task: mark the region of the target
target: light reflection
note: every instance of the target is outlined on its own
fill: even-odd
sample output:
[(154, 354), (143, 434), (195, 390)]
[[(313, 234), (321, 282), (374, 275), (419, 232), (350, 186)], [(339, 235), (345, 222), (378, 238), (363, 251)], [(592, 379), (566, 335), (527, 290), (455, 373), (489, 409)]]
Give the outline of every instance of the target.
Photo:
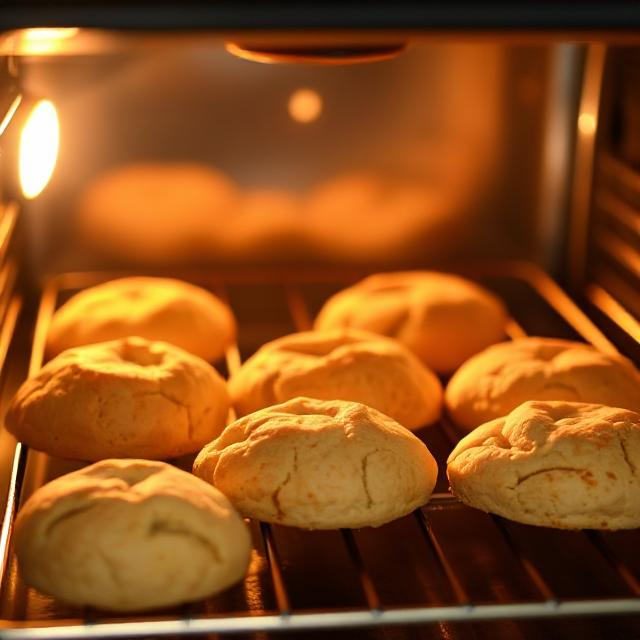
[(584, 112), (579, 115), (578, 122), (578, 127), (581, 133), (585, 135), (591, 135), (595, 132), (596, 126), (596, 120), (593, 114)]
[(293, 120), (302, 123), (309, 123), (318, 119), (322, 113), (323, 107), (323, 102), (321, 96), (317, 91), (306, 88), (296, 90), (292, 93), (289, 99), (288, 106), (289, 113)]

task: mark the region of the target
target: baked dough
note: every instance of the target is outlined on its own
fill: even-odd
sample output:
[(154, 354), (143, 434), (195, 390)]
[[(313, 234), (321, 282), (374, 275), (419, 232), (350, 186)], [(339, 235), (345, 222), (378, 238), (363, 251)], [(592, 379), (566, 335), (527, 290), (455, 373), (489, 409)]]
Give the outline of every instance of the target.
[(82, 242), (100, 253), (116, 257), (122, 260), (165, 265), (169, 261), (183, 261), (211, 255), (211, 235), (226, 224), (239, 207), (239, 189), (232, 179), (213, 167), (195, 163), (140, 162), (118, 166), (104, 173), (91, 183), (81, 195), (76, 206), (76, 223)]
[(211, 596), (242, 579), (250, 558), (250, 537), (245, 524), (222, 493), (191, 475), (164, 463), (141, 460), (106, 460), (54, 480), (35, 492), (20, 511), (16, 521), (14, 539), (20, 573), (27, 584), (71, 604), (120, 611), (143, 610), (177, 605)]
[(236, 332), (235, 320), (229, 308), (214, 295), (197, 286), (176, 279), (141, 277), (130, 277), (110, 281), (84, 290), (74, 296), (55, 312), (53, 317), (47, 341), (47, 352), (50, 357), (70, 348), (135, 335), (149, 339), (169, 342), (206, 360), (212, 361), (222, 356), (226, 347), (234, 340)]
[(435, 422), (440, 415), (442, 388), (438, 378), (421, 363), (411, 352), (398, 342), (378, 335), (353, 329), (339, 329), (325, 332), (300, 332), (277, 339), (264, 345), (232, 377), (229, 386), (233, 404), (239, 416), (300, 396), (329, 400), (348, 400), (362, 403), (372, 407), (387, 415), (409, 429), (415, 429)]
[(619, 529), (640, 527), (640, 413), (593, 404), (553, 401), (532, 401), (522, 404), (507, 416), (492, 421), (480, 427), (461, 440), (449, 457), (447, 472), (452, 490), (465, 504), (527, 524), (569, 529)]
[(362, 262), (401, 257), (405, 252), (415, 253), (416, 240), (435, 228), (451, 209), (451, 197), (441, 189), (425, 186), (425, 181), (389, 177), (373, 172), (360, 171), (336, 175), (314, 186), (308, 193), (305, 203), (304, 218), (322, 254), (343, 261), (358, 261)]
[(34, 448), (59, 457), (83, 460), (98, 460), (111, 457), (136, 457), (162, 459), (178, 456), (198, 450), (223, 430), (230, 404), (225, 382), (210, 364), (168, 343), (150, 342), (138, 336), (67, 350), (46, 364), (37, 374), (22, 385), (11, 403), (6, 420), (7, 428), (21, 441)]
[(293, 192), (275, 189), (247, 189), (241, 196), (237, 213), (224, 226), (226, 243), (224, 248), (229, 255), (229, 259), (249, 256), (254, 259), (261, 257), (284, 259), (296, 258), (300, 249), (308, 244), (304, 218), (301, 214), (302, 208), (302, 199)]
[(454, 375), (446, 388), (446, 404), (449, 413), (457, 424), (468, 430), (495, 418), (503, 416), (527, 400), (559, 400), (594, 403), (640, 411), (640, 374), (629, 360), (619, 355), (602, 353), (584, 343), (546, 338), (529, 337), (495, 345), (471, 358)]
[(503, 339), (507, 315), (504, 305), (492, 294), (476, 284), (454, 275), (425, 271), (375, 274), (340, 292), (326, 302), (315, 321), (315, 329), (322, 330), (349, 327), (360, 328), (396, 338), (407, 346), (429, 367), (439, 373), (451, 373), (470, 357), (490, 345)]
[(274, 523), (309, 529), (330, 529), (378, 526), (407, 514), (427, 502), (435, 484), (438, 466), (426, 446), (409, 431), (375, 409), (353, 402), (296, 398), (285, 403), (264, 409), (240, 419), (228, 426), (220, 437), (201, 451), (194, 464), (194, 473), (220, 489), (243, 515)]

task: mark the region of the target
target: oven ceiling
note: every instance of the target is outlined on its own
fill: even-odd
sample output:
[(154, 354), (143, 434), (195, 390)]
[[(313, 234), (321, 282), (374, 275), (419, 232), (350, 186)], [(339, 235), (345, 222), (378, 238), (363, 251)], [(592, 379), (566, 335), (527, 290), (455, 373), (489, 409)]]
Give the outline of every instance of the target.
[(436, 2), (425, 0), (413, 2), (321, 2), (310, 0), (303, 2), (263, 2), (175, 0), (158, 0), (125, 2), (121, 0), (100, 0), (54, 2), (39, 0), (0, 0), (0, 29), (62, 26), (137, 29), (299, 29), (387, 29), (448, 31), (460, 29), (478, 31), (489, 30), (629, 31), (640, 28), (640, 6), (637, 2), (623, 1), (596, 2), (592, 0), (568, 1), (539, 0), (520, 3), (512, 1), (466, 2), (451, 0)]

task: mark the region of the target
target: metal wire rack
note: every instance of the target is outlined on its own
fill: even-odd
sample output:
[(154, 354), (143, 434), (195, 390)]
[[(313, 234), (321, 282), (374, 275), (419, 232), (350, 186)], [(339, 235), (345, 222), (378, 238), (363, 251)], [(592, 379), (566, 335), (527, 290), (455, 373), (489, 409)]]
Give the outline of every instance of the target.
[[(430, 503), (412, 515), (378, 529), (307, 532), (251, 521), (255, 551), (245, 583), (206, 602), (154, 615), (120, 618), (96, 611), (73, 609), (26, 588), (19, 578), (11, 547), (12, 526), (19, 503), (42, 482), (70, 468), (17, 443), (0, 538), (0, 581), (2, 588), (1, 637), (20, 639), (59, 638), (104, 638), (208, 634), (338, 630), (437, 623), (436, 637), (459, 637), (445, 623), (619, 615), (640, 616), (640, 561), (637, 556), (639, 532), (564, 532), (520, 525), (465, 507), (447, 492), (443, 461), (459, 436), (445, 417), (438, 426), (418, 432), (440, 462), (440, 479)], [(214, 291), (229, 302), (239, 320), (240, 340), (228, 350), (220, 371), (229, 375), (263, 342), (291, 331), (307, 329), (324, 298), (362, 275), (357, 273), (263, 271), (180, 275)], [(509, 332), (512, 337), (533, 333), (583, 339), (606, 351), (616, 348), (549, 277), (529, 263), (477, 265), (469, 272), (504, 298), (513, 314)], [(67, 274), (50, 279), (44, 286), (35, 321), (28, 373), (32, 374), (41, 367), (49, 323), (56, 306), (74, 291), (123, 274)], [(10, 325), (0, 333), (0, 365), (4, 364), (20, 307), (14, 299)], [(191, 460), (175, 461), (186, 466)]]

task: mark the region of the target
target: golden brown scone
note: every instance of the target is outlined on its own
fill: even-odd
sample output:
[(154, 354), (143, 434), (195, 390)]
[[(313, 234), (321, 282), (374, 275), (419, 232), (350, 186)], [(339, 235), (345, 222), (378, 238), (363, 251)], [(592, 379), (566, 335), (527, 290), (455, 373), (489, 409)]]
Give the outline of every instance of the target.
[(348, 400), (368, 405), (387, 415), (411, 430), (436, 422), (440, 414), (442, 389), (438, 378), (419, 361), (411, 352), (398, 342), (378, 335), (353, 329), (338, 329), (324, 332), (311, 331), (292, 334), (267, 343), (242, 366), (230, 379), (229, 386), (233, 404), (239, 416), (300, 396), (329, 400)]
[(118, 166), (104, 173), (89, 185), (78, 201), (76, 211), (78, 229), (83, 241), (98, 250), (128, 260), (149, 263), (164, 263), (168, 260), (184, 260), (208, 253), (210, 242), (208, 238), (221, 222), (237, 211), (239, 198), (238, 188), (231, 179), (212, 167), (194, 163), (173, 163), (145, 162)]
[(503, 339), (507, 317), (506, 309), (499, 299), (483, 288), (465, 279), (449, 274), (426, 271), (413, 271), (375, 274), (336, 294), (326, 302), (315, 321), (315, 329), (324, 330), (342, 327), (354, 327), (393, 337), (407, 346), (429, 367), (439, 373), (451, 373), (470, 357), (490, 345)]
[(626, 410), (591, 404), (556, 401), (531, 401), (520, 405), (507, 416), (492, 421), (480, 427), (461, 440), (449, 457), (447, 472), (453, 492), (466, 504), (522, 523), (568, 529), (619, 529), (640, 527), (640, 414)]
[(221, 436), (201, 451), (194, 464), (194, 473), (220, 489), (243, 515), (274, 523), (309, 529), (330, 529), (378, 526), (407, 514), (427, 502), (435, 484), (438, 466), (426, 446), (409, 431), (378, 411), (358, 403), (297, 398), (241, 418), (227, 427)]
[(415, 238), (443, 217), (443, 211), (450, 211), (450, 196), (443, 201), (441, 189), (426, 188), (423, 181), (393, 178), (373, 172), (360, 171), (333, 176), (311, 189), (306, 200), (304, 219), (308, 225), (316, 242), (323, 254), (344, 260), (379, 260), (381, 256), (390, 257), (402, 253), (402, 249), (412, 245)]
[(20, 573), (27, 584), (70, 604), (119, 611), (143, 610), (177, 605), (211, 596), (242, 579), (249, 561), (251, 545), (247, 528), (224, 495), (193, 476), (164, 463), (141, 460), (106, 460), (58, 478), (36, 491), (19, 511), (15, 528), (15, 547)]
[(446, 389), (446, 403), (449, 414), (460, 427), (470, 430), (487, 421), (503, 416), (527, 400), (559, 400), (594, 403), (640, 411), (640, 374), (629, 360), (619, 355), (602, 353), (584, 343), (545, 338), (529, 337), (495, 345), (471, 358), (454, 374)]
[(183, 281), (167, 278), (130, 277), (110, 281), (84, 290), (74, 296), (57, 310), (53, 317), (47, 341), (47, 354), (52, 356), (70, 348), (134, 335), (138, 335), (150, 340), (159, 340), (169, 342), (206, 360), (214, 360), (222, 356), (227, 346), (234, 340), (236, 332), (235, 320), (229, 308), (215, 296), (206, 290)]
[(237, 213), (225, 224), (224, 232), (226, 240), (226, 248), (232, 257), (245, 256), (249, 255), (254, 258), (261, 256), (282, 257), (288, 253), (295, 254), (300, 244), (306, 242), (301, 200), (295, 193), (284, 190), (272, 189), (248, 189), (241, 196)]
[(113, 457), (171, 458), (196, 451), (213, 438), (217, 437), (224, 428), (230, 404), (225, 382), (210, 364), (168, 343), (151, 342), (139, 337), (131, 337), (67, 350), (46, 364), (37, 374), (22, 385), (11, 403), (6, 420), (7, 428), (21, 441), (34, 448), (58, 457), (82, 460), (97, 460)]

